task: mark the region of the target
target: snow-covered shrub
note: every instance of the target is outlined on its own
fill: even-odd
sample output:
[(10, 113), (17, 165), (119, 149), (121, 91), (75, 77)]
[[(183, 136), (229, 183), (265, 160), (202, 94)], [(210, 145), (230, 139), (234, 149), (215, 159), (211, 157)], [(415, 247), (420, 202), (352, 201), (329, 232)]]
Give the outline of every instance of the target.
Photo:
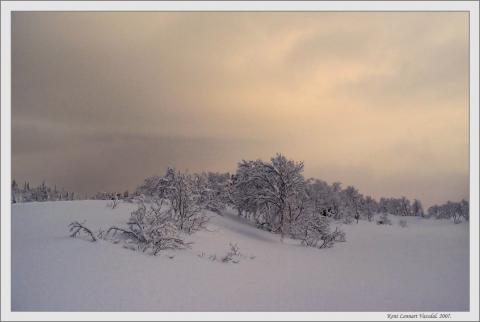
[(81, 223), (77, 222), (79, 221), (75, 221), (69, 224), (70, 237), (75, 238), (77, 238), (82, 233), (86, 234), (91, 240), (93, 242), (97, 241), (96, 237), (94, 235), (91, 230), (86, 227), (85, 226), (85, 221)]
[(175, 172), (171, 178), (169, 188), (169, 192), (167, 195), (172, 211), (172, 215), (176, 222), (179, 229), (188, 233), (192, 233), (204, 228), (208, 221), (208, 218), (203, 211), (199, 193), (194, 188), (194, 182), (191, 175)]
[(188, 174), (175, 171), (173, 168), (169, 168), (163, 177), (155, 176), (147, 178), (144, 183), (137, 191), (142, 193), (149, 198), (157, 200), (165, 201), (164, 206), (169, 209), (168, 213), (179, 229), (184, 232), (191, 233), (204, 228), (209, 219), (203, 211), (204, 205), (202, 202), (202, 185), (198, 185), (194, 177)]
[(225, 263), (231, 262), (235, 263), (239, 263), (240, 259), (242, 256), (242, 254), (240, 253), (238, 245), (236, 244), (229, 243), (230, 249), (230, 251), (223, 257), (222, 257), (221, 261)]
[(106, 231), (105, 236), (110, 236), (115, 237), (117, 233), (120, 233), (124, 240), (130, 248), (135, 248), (144, 252), (150, 250), (151, 254), (155, 255), (160, 251), (166, 249), (183, 249), (189, 247), (189, 243), (185, 242), (181, 235), (181, 232), (176, 221), (171, 215), (171, 211), (168, 207), (164, 207), (164, 201), (156, 199), (147, 204), (141, 198), (138, 202), (138, 208), (132, 212), (129, 220), (127, 223), (128, 229), (117, 227), (111, 227)]
[(204, 208), (221, 215), (226, 208), (227, 203), (230, 201), (229, 194), (230, 174), (226, 173), (217, 173), (211, 172), (205, 173), (193, 175), (193, 184), (195, 193), (199, 195), (199, 204)]
[(387, 213), (382, 213), (382, 214), (377, 222), (378, 225), (390, 225), (392, 224), (390, 219), (389, 218)]
[(345, 241), (345, 233), (337, 228), (331, 233), (330, 224), (331, 219), (325, 216), (317, 214), (315, 215), (312, 214), (308, 216), (304, 216), (300, 222), (292, 228), (292, 237), (301, 240), (302, 245), (309, 246), (309, 247), (326, 248), (332, 247), (335, 242), (341, 242)]
[(405, 228), (407, 225), (407, 221), (403, 219), (400, 219), (398, 222), (399, 225), (403, 228)]
[(120, 200), (115, 198), (113, 199), (112, 200), (112, 201), (107, 203), (106, 205), (107, 207), (112, 209), (112, 210), (116, 209), (120, 201)]

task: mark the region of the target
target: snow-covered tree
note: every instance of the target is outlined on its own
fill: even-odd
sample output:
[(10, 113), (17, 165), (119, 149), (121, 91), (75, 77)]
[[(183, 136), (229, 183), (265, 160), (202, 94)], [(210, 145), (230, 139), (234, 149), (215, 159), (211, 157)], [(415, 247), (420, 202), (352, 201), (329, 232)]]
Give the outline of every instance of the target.
[(17, 195), (19, 191), (18, 186), (18, 185), (15, 180), (12, 181), (11, 192), (11, 201), (12, 203), (16, 203), (17, 201)]
[(327, 217), (332, 217), (335, 213), (335, 193), (334, 188), (329, 185), (324, 181), (316, 179), (310, 179), (306, 181), (305, 192), (309, 201), (310, 201), (309, 206), (311, 207), (310, 211), (316, 214), (320, 214)]
[(401, 216), (411, 216), (413, 215), (410, 200), (409, 200), (405, 197), (403, 197), (398, 200), (399, 205), (399, 211)]
[(176, 219), (180, 230), (190, 233), (200, 229), (207, 223), (208, 219), (202, 211), (202, 205), (200, 201), (201, 195), (194, 189), (194, 181), (191, 175), (174, 171), (173, 174), (166, 173), (169, 176), (168, 183), (169, 181), (167, 197), (170, 203), (174, 218)]
[(469, 202), (463, 199), (462, 198), (460, 209), (461, 207), (461, 212), (463, 217), (468, 221), (469, 219)]
[(373, 221), (374, 216), (378, 211), (378, 204), (375, 199), (374, 200), (371, 196), (367, 196), (364, 201), (363, 209), (366, 217), (369, 222)]
[(215, 173), (211, 172), (204, 173), (193, 175), (195, 193), (196, 192), (200, 197), (199, 201), (204, 208), (219, 214), (225, 209), (226, 205), (229, 201), (228, 188), (230, 176), (228, 173)]
[(424, 217), (425, 215), (422, 204), (419, 199), (415, 199), (411, 207), (413, 215), (413, 216), (417, 216)]
[(164, 176), (154, 176), (147, 178), (137, 191), (153, 200), (158, 199), (168, 201), (168, 205), (172, 217), (178, 225), (180, 230), (190, 233), (195, 231), (204, 227), (208, 220), (207, 216), (201, 211), (206, 206), (202, 199), (206, 185), (198, 182), (202, 177), (179, 172), (172, 168), (168, 168)]
[(359, 220), (363, 209), (362, 210), (363, 202), (363, 196), (359, 193), (357, 189), (352, 186), (348, 186), (347, 188), (343, 190), (342, 195), (344, 199), (347, 211), (347, 216), (351, 216), (356, 219), (357, 224)]
[(431, 206), (428, 210), (429, 217), (433, 217), (437, 219), (452, 219), (456, 223), (460, 223), (462, 219), (468, 220), (469, 216), (469, 208), (468, 201), (463, 200), (459, 202), (454, 202), (448, 201), (444, 204)]
[(12, 203), (21, 202), (29, 202), (36, 201), (41, 202), (46, 201), (69, 200), (73, 200), (74, 196), (73, 192), (69, 193), (63, 190), (60, 192), (57, 190), (56, 185), (53, 189), (49, 186), (48, 186), (44, 180), (39, 186), (35, 187), (31, 187), (29, 182), (25, 181), (22, 188), (18, 185), (15, 179), (12, 183)]
[(278, 153), (275, 157), (271, 158), (270, 162), (265, 162), (260, 160), (252, 161), (242, 161), (238, 166), (235, 185), (237, 193), (235, 197), (237, 209), (241, 212), (248, 211), (256, 213), (259, 212), (265, 227), (274, 232), (280, 232), (283, 236), (288, 229), (289, 219), (293, 222), (296, 215), (291, 213), (292, 210), (299, 210), (299, 201), (300, 195), (304, 193), (303, 163), (290, 160)]

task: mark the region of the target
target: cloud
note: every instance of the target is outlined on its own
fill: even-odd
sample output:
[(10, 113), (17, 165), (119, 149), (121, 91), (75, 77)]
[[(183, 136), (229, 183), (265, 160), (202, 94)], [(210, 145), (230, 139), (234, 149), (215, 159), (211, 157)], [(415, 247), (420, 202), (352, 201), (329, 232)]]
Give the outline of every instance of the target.
[(234, 170), (237, 161), (243, 158), (266, 158), (278, 151), (305, 161), (308, 174), (355, 183), (372, 193), (380, 185), (385, 193), (417, 193), (432, 201), (436, 196), (459, 195), (458, 185), (443, 185), (443, 192), (416, 190), (398, 183), (408, 177), (414, 182), (420, 173), (430, 173), (427, 182), (438, 182), (437, 176), (467, 180), (468, 150), (468, 15), (464, 13), (415, 13), (241, 12), (146, 12), (89, 12), (65, 13), (15, 12), (12, 21), (12, 109), (14, 178), (52, 181), (83, 192), (131, 187), (149, 172), (161, 172), (166, 165), (175, 165), (195, 171), (203, 169)]

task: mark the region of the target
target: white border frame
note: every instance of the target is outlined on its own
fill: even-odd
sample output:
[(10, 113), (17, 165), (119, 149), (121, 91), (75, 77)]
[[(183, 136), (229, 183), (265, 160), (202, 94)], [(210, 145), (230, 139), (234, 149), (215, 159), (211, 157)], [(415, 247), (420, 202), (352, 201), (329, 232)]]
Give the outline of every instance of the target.
[(450, 312), (454, 321), (479, 320), (479, 150), (479, 3), (475, 1), (402, 1), (383, 2), (371, 1), (327, 1), (323, 2), (311, 1), (288, 2), (284, 1), (253, 1), (249, 2), (233, 1), (187, 1), (183, 2), (169, 1), (164, 2), (132, 1), (80, 1), (76, 2), (60, 1), (16, 1), (1, 3), (1, 160), (1, 303), (1, 320), (42, 320), (46, 321), (81, 320), (116, 320), (120, 321), (143, 320), (208, 320), (212, 321), (225, 320), (274, 320), (278, 321), (293, 320), (354, 320), (358, 321), (377, 320), (387, 320), (387, 313), (397, 312), (79, 312), (11, 312), (11, 202), (10, 198), (11, 188), (11, 59), (11, 11), (463, 11), (470, 11), (470, 172), (470, 258), (470, 312)]

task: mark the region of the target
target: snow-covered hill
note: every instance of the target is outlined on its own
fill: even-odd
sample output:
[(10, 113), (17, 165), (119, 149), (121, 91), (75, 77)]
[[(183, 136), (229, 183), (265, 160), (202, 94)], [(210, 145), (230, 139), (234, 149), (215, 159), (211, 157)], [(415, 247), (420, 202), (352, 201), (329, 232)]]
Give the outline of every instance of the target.
[[(125, 223), (135, 205), (123, 203), (115, 210), (106, 207), (106, 201), (68, 201), (19, 204), (12, 205), (12, 310), (41, 311), (325, 311), (463, 311), (469, 308), (469, 268), (468, 225), (463, 223), (456, 225), (448, 221), (407, 218), (408, 226), (402, 229), (393, 216), (393, 226), (382, 226), (362, 221), (358, 224), (344, 225), (347, 243), (337, 243), (332, 249), (315, 249), (301, 246), (298, 241), (288, 240), (281, 242), (279, 236), (255, 228), (231, 214), (220, 216), (213, 214), (207, 231), (201, 231), (191, 236), (192, 248), (187, 250), (166, 251), (155, 257), (132, 251), (102, 240), (95, 243), (68, 237), (68, 224), (74, 220), (85, 221), (88, 227), (95, 230)], [(229, 243), (237, 244), (243, 256), (237, 264), (210, 260), (224, 256), (230, 249)]]

